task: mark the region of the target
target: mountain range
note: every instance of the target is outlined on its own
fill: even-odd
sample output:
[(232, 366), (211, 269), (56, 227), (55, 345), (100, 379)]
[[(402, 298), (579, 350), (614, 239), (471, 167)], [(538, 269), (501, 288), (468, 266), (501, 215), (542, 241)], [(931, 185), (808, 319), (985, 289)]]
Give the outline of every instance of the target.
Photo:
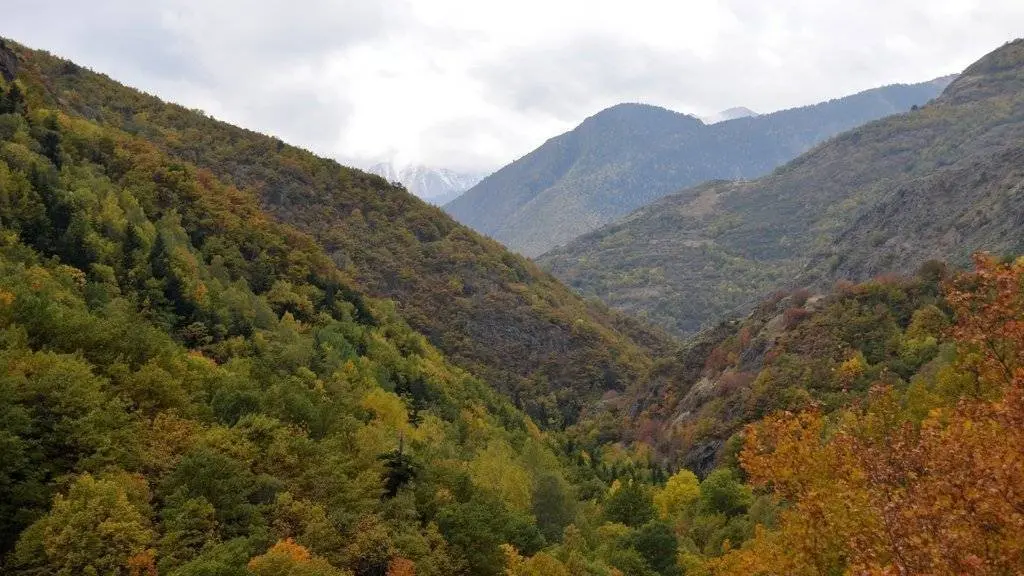
[[(580, 297), (531, 261), (458, 223), (398, 184), (137, 91), (66, 60), (0, 38), (0, 574), (227, 576), (747, 576), (757, 574), (1018, 574), (1024, 566), (1024, 336), (1024, 246), (1018, 233), (1024, 220), (1024, 41), (1009, 43), (970, 66), (932, 103), (846, 132), (759, 179), (709, 182), (660, 199), (611, 227), (586, 235), (544, 261), (580, 286), (623, 287), (648, 317), (684, 334), (695, 323), (709, 326), (685, 342), (590, 297)], [(973, 272), (956, 268), (974, 248), (997, 252), (975, 256)], [(733, 302), (751, 314), (719, 322)], [(622, 307), (621, 293), (601, 294)]]
[(528, 256), (534, 257), (621, 217), (661, 197), (691, 185), (717, 178), (741, 179), (759, 177), (836, 134), (875, 119), (924, 104), (939, 93), (953, 78), (945, 77), (918, 84), (888, 86), (813, 105), (768, 114), (737, 118), (708, 125), (695, 117), (648, 105), (624, 103), (601, 111), (570, 132), (552, 138), (532, 152), (492, 174), (445, 207), (456, 219)]
[(407, 165), (399, 167), (393, 163), (383, 162), (371, 166), (368, 171), (384, 178), (389, 182), (398, 182), (415, 195), (437, 206), (443, 206), (456, 198), (483, 179), (486, 174), (478, 173), (464, 173), (442, 168), (434, 168), (422, 165)]
[(676, 332), (687, 335), (749, 306), (753, 301), (786, 284), (826, 285), (837, 279), (859, 280), (890, 272), (908, 272), (932, 258), (964, 266), (977, 249), (1018, 254), (1024, 247), (1020, 231), (1024, 216), (1024, 42), (1016, 41), (969, 67), (932, 102), (839, 135), (759, 179), (710, 182), (670, 195), (620, 220), (545, 255), (540, 262), (583, 294), (598, 296), (618, 308), (640, 314)]
[[(343, 166), (275, 139), (200, 115), (129, 88), (64, 60), (8, 42), (0, 54), (6, 73), (29, 81), (41, 97), (61, 105), (64, 113), (93, 121), (103, 126), (140, 134), (166, 154), (256, 195), (264, 210), (272, 217), (312, 236), (362, 293), (399, 302), (402, 317), (457, 364), (513, 398), (538, 421), (558, 427), (573, 423), (594, 399), (609, 391), (638, 385), (646, 379), (655, 358), (670, 353), (677, 344), (665, 334), (597, 303), (585, 301), (530, 261), (477, 234), (384, 178)], [(180, 137), (175, 134), (203, 134), (205, 139)]]

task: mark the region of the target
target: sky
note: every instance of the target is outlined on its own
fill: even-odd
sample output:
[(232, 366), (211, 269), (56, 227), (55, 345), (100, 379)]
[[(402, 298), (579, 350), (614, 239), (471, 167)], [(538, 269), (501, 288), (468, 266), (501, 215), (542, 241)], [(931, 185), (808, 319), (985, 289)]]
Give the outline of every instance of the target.
[(917, 82), (960, 71), (986, 53), (1024, 33), (1024, 0), (629, 0), (89, 0), (3, 0), (0, 35), (60, 55), (147, 92), (363, 168), (381, 160), (483, 172), (499, 168), (606, 107), (622, 102), (644, 102), (703, 117), (737, 105), (762, 113), (812, 103), (886, 84)]

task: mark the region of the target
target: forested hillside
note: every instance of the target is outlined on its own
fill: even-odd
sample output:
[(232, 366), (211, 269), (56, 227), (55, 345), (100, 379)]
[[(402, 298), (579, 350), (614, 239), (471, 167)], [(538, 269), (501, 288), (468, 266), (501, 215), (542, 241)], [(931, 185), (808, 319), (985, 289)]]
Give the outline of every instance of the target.
[(714, 178), (757, 178), (838, 133), (885, 116), (906, 111), (935, 97), (953, 78), (947, 77), (919, 84), (886, 86), (814, 105), (707, 125), (693, 117), (650, 105), (621, 104), (595, 114), (573, 130), (556, 137), (487, 178), (444, 208), (460, 221), (526, 255), (535, 257), (680, 189)]
[[(973, 273), (951, 272), (942, 262), (926, 262), (914, 277), (886, 276), (862, 284), (840, 283), (830, 293), (781, 292), (761, 303), (745, 321), (724, 323), (693, 342), (684, 355), (688, 375), (644, 396), (621, 399), (619, 410), (632, 410), (632, 442), (650, 451), (647, 457), (686, 467), (705, 479), (699, 487), (684, 488), (685, 470), (654, 491), (654, 502), (673, 501), (664, 519), (674, 526), (678, 547), (677, 566), (682, 574), (718, 575), (923, 574), (1014, 574), (1024, 568), (1024, 458), (1019, 447), (1024, 438), (1024, 336), (1024, 259), (1004, 260), (979, 254)], [(719, 511), (708, 516), (701, 499), (712, 493), (707, 484), (732, 475), (747, 485), (714, 492)]]
[[(1020, 330), (1024, 314), (1024, 262), (979, 256), (974, 274), (957, 275), (942, 282), (944, 298), (927, 305), (932, 296), (919, 285), (885, 281), (842, 289), (839, 299), (826, 304), (821, 315), (787, 314), (793, 337), (752, 384), (750, 399), (764, 399), (780, 391), (775, 407), (785, 407), (746, 429), (738, 460), (754, 490), (768, 490), (787, 506), (776, 517), (776, 527), (758, 531), (742, 548), (704, 565), (711, 574), (1015, 574), (1024, 567), (1024, 460), (1020, 448), (1024, 435), (1024, 338)], [(866, 389), (859, 402), (848, 401)]]
[[(586, 452), (560, 435), (547, 435), (482, 380), (456, 367), (404, 321), (393, 302), (367, 297), (311, 237), (262, 213), (253, 191), (220, 181), (212, 172), (171, 156), (145, 138), (48, 108), (38, 84), (0, 80), (0, 571), (6, 574), (219, 575), (499, 575), (512, 566), (563, 565), (553, 554), (591, 574), (613, 575), (618, 567), (674, 566), (674, 554), (657, 547), (670, 532), (647, 511), (632, 512), (632, 498), (650, 499), (650, 483), (664, 480), (665, 470), (649, 458), (632, 462), (617, 449)], [(597, 529), (620, 519), (634, 528)]]
[(883, 119), (840, 135), (760, 179), (734, 182), (711, 182), (665, 198), (621, 220), (544, 256), (540, 262), (583, 294), (596, 296), (619, 308), (642, 315), (678, 333), (693, 333), (725, 315), (749, 308), (752, 303), (788, 283), (827, 285), (836, 278), (862, 280), (883, 272), (911, 272), (924, 260), (935, 258), (966, 266), (971, 253), (982, 250), (1013, 254), (1024, 249), (1018, 230), (1024, 218), (1020, 160), (1024, 141), (1024, 40), (1003, 46), (971, 66), (932, 103), (909, 112)]
[[(375, 296), (370, 279), (387, 282), (388, 269), (365, 273), (349, 261), (372, 262), (368, 243), (417, 233), (380, 230), (417, 217), (421, 223), (449, 223), (435, 210), (374, 178), (287, 147), (248, 148), (271, 141), (130, 92), (73, 65), (7, 44), (0, 52), (0, 573), (16, 575), (213, 576), (676, 576), (868, 574), (1017, 574), (1024, 565), (1024, 260), (977, 255), (972, 273), (929, 261), (912, 277), (886, 276), (861, 284), (841, 283), (828, 293), (780, 292), (742, 322), (726, 322), (676, 351), (668, 340), (614, 314), (573, 318), (573, 336), (543, 370), (597, 379), (556, 399), (586, 409), (577, 423), (545, 430), (479, 374), (461, 368), (405, 319), (431, 310)], [(598, 365), (575, 365), (600, 352), (614, 359), (626, 337), (614, 324), (665, 355), (657, 361), (637, 350), (644, 379), (616, 381)], [(523, 262), (453, 223), (446, 237), (462, 235), (466, 278)], [(350, 196), (368, 201), (362, 238), (344, 238), (312, 214), (356, 209)], [(526, 299), (550, 284), (550, 294), (567, 294), (553, 278), (539, 275), (490, 290), (486, 306), (504, 305), (500, 289)], [(566, 296), (535, 307), (551, 317), (600, 308)], [(187, 133), (150, 121), (149, 113), (181, 114)], [(186, 159), (188, 150), (220, 153), (201, 165)], [(201, 142), (232, 133), (228, 148)], [(390, 264), (436, 265), (406, 256)], [(992, 84), (975, 80), (969, 90), (991, 92)], [(152, 104), (151, 113), (133, 108), (134, 99)], [(399, 243), (375, 255), (402, 254)], [(582, 359), (570, 345), (589, 345)]]
[(575, 421), (585, 405), (608, 390), (620, 390), (645, 379), (654, 359), (671, 351), (676, 344), (664, 335), (598, 304), (585, 302), (535, 265), (450, 219), (442, 212), (376, 176), (343, 166), (266, 136), (238, 128), (125, 87), (70, 62), (8, 42), (0, 49), (0, 69), (8, 80), (17, 76), (37, 101), (100, 125), (116, 128), (145, 140), (173, 159), (193, 164), (228, 184), (251, 191), (271, 215), (312, 236), (359, 287), (371, 295), (396, 300), (404, 319), (454, 362), (484, 379), (487, 383), (510, 396), (542, 425), (558, 427)]

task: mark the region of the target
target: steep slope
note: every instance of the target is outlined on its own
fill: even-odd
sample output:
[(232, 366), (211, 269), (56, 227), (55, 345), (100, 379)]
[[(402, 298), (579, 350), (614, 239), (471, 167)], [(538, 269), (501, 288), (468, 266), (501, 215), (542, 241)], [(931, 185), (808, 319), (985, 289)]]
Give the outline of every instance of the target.
[(702, 475), (710, 471), (726, 450), (726, 441), (746, 425), (781, 410), (797, 412), (815, 404), (828, 412), (857, 403), (875, 382), (910, 377), (939, 353), (938, 342), (948, 340), (947, 303), (943, 300), (941, 283), (950, 277), (945, 266), (928, 265), (915, 276), (894, 276), (858, 284), (846, 283), (824, 294), (814, 295), (806, 290), (780, 292), (757, 304), (752, 313), (741, 321), (726, 322), (692, 340), (688, 352), (689, 373), (672, 383), (623, 400), (634, 408), (634, 430), (663, 455)]
[(456, 198), (483, 179), (484, 174), (472, 173), (463, 173), (443, 168), (436, 168), (420, 165), (410, 165), (400, 168), (391, 163), (378, 163), (370, 168), (369, 172), (379, 175), (390, 182), (399, 182), (415, 195), (437, 206), (443, 206)]
[(949, 258), (958, 265), (977, 249), (1012, 252), (1024, 247), (1017, 231), (1024, 218), (1024, 198), (1020, 184), (1022, 152), (1024, 148), (1024, 42), (1016, 41), (997, 50), (970, 67), (932, 103), (907, 113), (880, 120), (836, 137), (761, 179), (743, 182), (713, 182), (672, 195), (542, 258), (544, 265), (583, 293), (597, 295), (619, 308), (641, 313), (680, 333), (692, 332), (800, 275), (803, 283), (828, 281), (842, 276), (857, 279), (888, 271), (911, 271), (927, 258)]
[(510, 396), (541, 423), (557, 426), (574, 421), (585, 406), (608, 389), (621, 389), (644, 380), (654, 357), (676, 346), (668, 337), (597, 304), (587, 303), (530, 262), (485, 239), (382, 178), (336, 164), (272, 138), (223, 123), (125, 87), (64, 60), (8, 42), (0, 50), (0, 62), (30, 89), (30, 100), (53, 102), (68, 113), (145, 138), (171, 157), (192, 164), (237, 187), (253, 191), (271, 215), (314, 237), (367, 294), (395, 300), (404, 318), (454, 361)]
[[(151, 142), (152, 124), (133, 133), (53, 108), (52, 86), (12, 52), (0, 55), (0, 95), (0, 574), (324, 575), (496, 576), (511, 573), (565, 574), (561, 561), (592, 574), (651, 573), (674, 565), (676, 540), (661, 549), (646, 545), (647, 534), (667, 535), (663, 524), (653, 524), (653, 489), (666, 478), (664, 468), (644, 453), (585, 451), (560, 431), (544, 432), (481, 379), (458, 368), (406, 323), (392, 301), (372, 299), (331, 259), (317, 240), (261, 211), (257, 188), (235, 186)], [(573, 521), (585, 527), (616, 523), (600, 542), (583, 549)], [(725, 530), (706, 531), (714, 554), (721, 553)], [(573, 329), (587, 335), (586, 319), (578, 317)], [(713, 518), (721, 507), (709, 506), (698, 513)], [(734, 543), (753, 534), (729, 532)], [(730, 474), (725, 488), (742, 488)], [(729, 509), (730, 516), (746, 518), (746, 511)], [(630, 495), (642, 499), (634, 512)], [(711, 481), (704, 492), (723, 487)]]
[[(486, 384), (450, 363), (396, 314), (391, 304), (363, 295), (312, 238), (265, 215), (252, 194), (220, 181), (209, 172), (166, 155), (144, 138), (49, 109), (31, 86), (0, 81), (0, 572), (7, 574), (246, 574), (263, 557), (274, 574), (274, 550), (316, 561), (317, 574), (384, 574), (394, 561), (416, 566), (417, 574), (499, 574), (503, 541), (535, 550), (544, 544), (544, 522), (534, 521), (528, 500), (515, 502), (480, 470), (502, 465), (528, 486), (534, 476), (554, 479), (556, 491), (567, 489), (561, 467), (533, 424)], [(465, 506), (494, 519), (493, 549), (477, 555), (462, 544), (481, 532), (455, 520)], [(546, 463), (527, 470), (519, 455), (529, 452)], [(412, 493), (459, 495), (432, 504)]]
[(877, 118), (908, 110), (935, 97), (952, 78), (942, 78), (921, 84), (889, 86), (810, 106), (706, 125), (695, 118), (652, 106), (625, 103), (608, 109), (588, 119), (572, 131), (549, 140), (538, 149), (493, 174), (445, 208), (457, 219), (526, 255), (534, 257), (683, 187), (718, 178), (752, 178), (762, 175), (831, 136)]

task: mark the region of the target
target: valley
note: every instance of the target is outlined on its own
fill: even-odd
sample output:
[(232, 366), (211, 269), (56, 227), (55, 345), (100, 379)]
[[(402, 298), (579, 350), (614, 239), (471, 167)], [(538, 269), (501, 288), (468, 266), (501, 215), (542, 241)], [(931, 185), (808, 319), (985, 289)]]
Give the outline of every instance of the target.
[(1000, 45), (956, 75), (921, 84), (888, 86), (813, 106), (760, 115), (731, 109), (713, 124), (657, 107), (629, 103), (609, 108), (475, 185), (444, 210), (429, 203), (437, 183), (470, 185), (457, 174), (428, 169), (364, 171), (140, 91), (82, 65), (10, 39), (0, 39), (0, 573), (13, 575), (222, 576), (660, 576), (1016, 574), (1024, 567), (1024, 308), (1024, 39)]

